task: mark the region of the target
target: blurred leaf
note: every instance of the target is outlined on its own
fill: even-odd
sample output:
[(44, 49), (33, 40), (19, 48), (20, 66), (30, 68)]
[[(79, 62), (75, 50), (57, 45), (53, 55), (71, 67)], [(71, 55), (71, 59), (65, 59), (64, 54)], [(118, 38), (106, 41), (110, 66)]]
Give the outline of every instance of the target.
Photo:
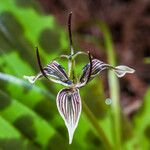
[(134, 118), (134, 122), (135, 128), (134, 128), (136, 136), (136, 137), (138, 141), (142, 147), (142, 149), (150, 149), (150, 141), (149, 143), (150, 139), (150, 116), (149, 118), (150, 110), (150, 88), (149, 88), (146, 93), (144, 99), (142, 107), (140, 109), (137, 114)]
[(0, 130), (0, 148), (7, 150), (12, 149), (27, 149), (27, 147), (33, 149), (33, 150), (36, 149), (36, 150), (38, 149), (34, 144), (29, 141), (24, 137), (22, 136), (18, 130), (9, 124), (9, 122), (8, 122), (0, 116), (0, 125), (1, 123)]
[[(97, 78), (98, 79), (93, 80), (87, 87), (83, 89), (83, 97), (85, 98), (85, 102), (90, 109), (92, 111), (102, 128), (105, 132), (108, 138), (111, 143), (113, 142), (112, 140), (112, 136), (110, 120), (110, 110), (111, 104), (110, 106), (105, 103), (106, 98), (105, 98), (104, 94), (102, 81)], [(102, 75), (101, 78), (103, 78)]]
[(0, 136), (1, 140), (3, 138), (20, 138), (20, 135), (18, 131), (7, 122), (5, 121), (7, 120), (3, 119), (0, 115), (0, 125), (1, 123), (0, 130), (0, 134), (1, 132)]
[[(1, 105), (3, 101), (10, 99), (10, 104), (4, 107), (0, 110), (1, 116), (11, 123), (25, 136), (42, 147), (44, 148), (45, 145), (48, 144), (49, 140), (56, 134), (58, 134), (53, 127), (40, 117), (31, 110), (24, 105), (20, 104), (19, 102), (14, 99), (12, 99), (7, 95), (4, 93), (0, 92), (1, 99), (0, 101)], [(60, 142), (59, 140), (58, 142)]]
[(149, 64), (150, 64), (150, 57), (145, 57), (144, 59), (144, 63)]

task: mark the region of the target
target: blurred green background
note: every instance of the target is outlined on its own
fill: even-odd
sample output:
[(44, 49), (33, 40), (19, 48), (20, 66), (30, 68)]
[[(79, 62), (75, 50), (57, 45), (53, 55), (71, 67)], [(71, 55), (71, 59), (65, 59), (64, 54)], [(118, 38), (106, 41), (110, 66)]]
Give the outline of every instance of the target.
[[(80, 2), (74, 6), (71, 2), (63, 8), (62, 3), (66, 1), (18, 0), (0, 0), (0, 149), (5, 150), (78, 150), (89, 150), (108, 149), (106, 141), (112, 145), (112, 149), (131, 150), (150, 150), (150, 112), (149, 63), (149, 49), (148, 45), (145, 54), (142, 58), (134, 56), (136, 51), (126, 48), (128, 45), (119, 44), (129, 50), (116, 51), (114, 47), (119, 45), (113, 35), (119, 34), (115, 29), (115, 34), (112, 26), (110, 26), (111, 21), (107, 23), (107, 18), (96, 15), (93, 20), (88, 16), (86, 17), (86, 8), (79, 13), (82, 5), (78, 8)], [(70, 10), (74, 10), (73, 15), (73, 36), (75, 49), (80, 50), (84, 49), (84, 51), (90, 50), (93, 56), (113, 64), (121, 64), (128, 65), (136, 69), (136, 73), (118, 80), (114, 78), (113, 74), (105, 72), (90, 83), (84, 88), (80, 90), (81, 96), (84, 102), (80, 120), (74, 136), (73, 142), (70, 146), (68, 143), (68, 134), (64, 123), (58, 112), (55, 101), (57, 93), (62, 87), (46, 80), (37, 81), (35, 85), (32, 85), (23, 79), (23, 75), (35, 75), (39, 70), (36, 58), (35, 50), (35, 46), (39, 47), (40, 52), (43, 64), (47, 64), (53, 59), (61, 54), (69, 54), (69, 43), (67, 29), (66, 27), (68, 14)], [(77, 66), (76, 70), (79, 74), (82, 68), (89, 60), (85, 57), (79, 57), (77, 60)], [(110, 97), (114, 93), (119, 99), (115, 105), (108, 105), (105, 102), (106, 98)], [(67, 68), (67, 63), (64, 59), (59, 62)], [(75, 9), (68, 7), (72, 4)], [(93, 2), (92, 6), (99, 2)], [(116, 125), (119, 125), (119, 129), (116, 129)]]

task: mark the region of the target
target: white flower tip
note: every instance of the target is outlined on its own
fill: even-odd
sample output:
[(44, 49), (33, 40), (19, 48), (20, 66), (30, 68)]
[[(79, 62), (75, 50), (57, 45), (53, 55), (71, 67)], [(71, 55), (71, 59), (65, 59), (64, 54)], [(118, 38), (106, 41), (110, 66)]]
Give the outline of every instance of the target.
[(23, 76), (23, 78), (27, 80), (31, 83), (33, 84), (35, 81), (35, 76)]
[(114, 68), (116, 69), (114, 70), (115, 72), (118, 77), (122, 77), (127, 73), (134, 73), (135, 71), (135, 70), (127, 66), (121, 65)]
[(71, 144), (73, 139), (74, 133), (77, 127), (80, 116), (81, 111), (82, 107), (81, 100), (79, 93), (79, 90), (77, 89), (64, 89), (62, 90), (58, 93), (56, 101), (58, 110), (60, 114), (64, 121), (68, 131), (69, 139), (69, 144)]
[(67, 127), (69, 136), (69, 144), (72, 144), (72, 142), (74, 134), (75, 128)]

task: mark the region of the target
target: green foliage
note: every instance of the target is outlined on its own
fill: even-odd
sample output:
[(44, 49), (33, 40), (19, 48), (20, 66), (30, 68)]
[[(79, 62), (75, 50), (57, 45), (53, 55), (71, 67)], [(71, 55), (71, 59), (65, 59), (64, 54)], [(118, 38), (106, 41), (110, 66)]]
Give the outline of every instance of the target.
[[(36, 74), (39, 70), (35, 55), (35, 46), (38, 46), (42, 57), (43, 64), (45, 64), (56, 57), (61, 54), (68, 53), (68, 45), (67, 34), (65, 33), (65, 29), (58, 25), (52, 15), (45, 15), (41, 10), (37, 2), (33, 0), (29, 1), (21, 0), (6, 0), (0, 2), (0, 149), (9, 150), (25, 150), (30, 149), (35, 150), (39, 149), (44, 150), (55, 149), (74, 150), (79, 149), (84, 150), (91, 150), (104, 149), (105, 145), (102, 138), (106, 136), (109, 142), (113, 145), (113, 137), (111, 117), (111, 107), (105, 104), (105, 97), (103, 85), (100, 79), (98, 78), (81, 91), (82, 100), (85, 101), (86, 106), (82, 112), (78, 127), (76, 131), (72, 145), (68, 145), (68, 136), (66, 128), (57, 110), (55, 100), (57, 92), (63, 87), (52, 83), (44, 79), (38, 82), (34, 85), (32, 85), (23, 79), (23, 75), (31, 75)], [(134, 134), (124, 142), (122, 142), (124, 149), (136, 149), (137, 147), (143, 149), (150, 149), (149, 138), (150, 124), (149, 115), (150, 113), (149, 104), (150, 91), (147, 91), (144, 100), (144, 105), (137, 115), (131, 122), (133, 125), (132, 130)], [(79, 62), (79, 68), (76, 68), (78, 72), (87, 60), (86, 58)], [(62, 64), (66, 66), (66, 61), (61, 61)], [(99, 133), (104, 130), (103, 135), (102, 137)], [(96, 126), (92, 121), (96, 121)], [(88, 115), (90, 114), (92, 119)], [(125, 120), (125, 123), (129, 120)]]
[[(48, 83), (46, 80), (38, 81), (35, 86), (23, 80), (23, 75), (29, 75), (36, 74), (39, 70), (35, 56), (35, 52), (34, 47), (38, 44), (43, 63), (47, 63), (56, 57), (60, 54), (67, 53), (65, 50), (68, 48), (68, 43), (66, 34), (64, 29), (57, 24), (52, 16), (45, 16), (40, 10), (38, 5), (33, 3), (29, 6), (25, 5), (21, 5), (21, 0), (7, 0), (2, 2), (1, 1), (0, 10), (0, 72), (1, 70), (0, 79), (0, 113), (1, 117), (0, 136), (0, 147), (3, 149), (10, 149), (7, 145), (11, 144), (14, 149), (21, 149), (43, 149), (96, 149), (102, 147), (102, 145), (95, 130), (83, 112), (82, 114), (78, 128), (75, 134), (74, 140), (71, 146), (68, 145), (68, 138), (67, 131), (63, 122), (58, 113), (55, 102), (56, 93), (60, 90), (60, 86), (57, 86), (50, 82)], [(99, 103), (99, 107), (103, 109), (104, 103), (103, 98)], [(98, 116), (97, 119), (101, 119), (101, 110), (96, 111)], [(86, 97), (84, 93), (83, 96), (90, 103), (91, 99)], [(104, 114), (106, 112), (106, 108), (103, 113)], [(22, 1), (23, 2), (28, 4), (28, 2)], [(100, 97), (102, 95), (97, 93)]]

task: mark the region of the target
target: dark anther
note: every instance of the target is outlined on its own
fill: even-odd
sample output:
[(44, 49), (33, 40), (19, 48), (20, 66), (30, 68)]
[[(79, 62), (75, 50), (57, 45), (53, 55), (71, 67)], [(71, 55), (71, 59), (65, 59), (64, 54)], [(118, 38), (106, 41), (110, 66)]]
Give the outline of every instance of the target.
[(41, 72), (44, 77), (48, 79), (48, 78), (46, 74), (43, 69), (40, 59), (39, 50), (38, 52), (38, 47), (36, 47), (36, 54), (39, 67)]
[(71, 49), (73, 45), (72, 38), (71, 24), (72, 14), (72, 12), (69, 13), (68, 22), (68, 29), (69, 35), (70, 45)]
[(92, 58), (90, 52), (88, 52), (89, 59), (90, 63), (89, 72), (86, 83), (86, 85), (89, 81), (91, 76), (92, 70)]

